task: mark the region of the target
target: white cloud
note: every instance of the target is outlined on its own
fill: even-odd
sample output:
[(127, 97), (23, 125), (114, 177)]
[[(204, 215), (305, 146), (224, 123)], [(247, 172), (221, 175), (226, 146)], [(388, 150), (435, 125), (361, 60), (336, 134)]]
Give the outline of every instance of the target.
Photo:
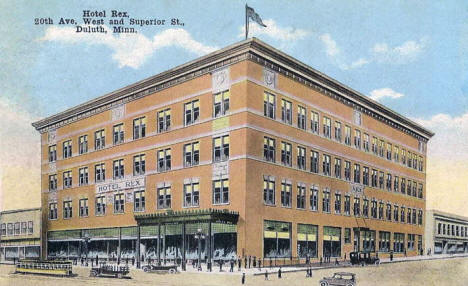
[[(267, 19), (262, 22), (268, 27), (262, 27), (258, 25), (258, 24), (254, 22), (250, 22), (249, 27), (249, 36), (257, 36), (264, 35), (276, 40), (284, 42), (292, 42), (303, 39), (310, 33), (306, 30), (290, 27), (282, 27), (277, 25), (275, 21), (271, 19)], [(237, 37), (245, 37), (245, 26), (240, 26), (240, 33)]]
[(362, 57), (348, 64), (347, 65), (345, 57), (342, 53), (341, 50), (338, 46), (336, 41), (332, 38), (330, 34), (326, 33), (319, 36), (319, 40), (320, 39), (324, 45), (326, 54), (340, 69), (344, 70), (348, 70), (357, 68), (361, 67), (370, 63), (368, 59)]
[(380, 62), (384, 62), (401, 64), (406, 63), (413, 60), (417, 58), (417, 56), (423, 52), (425, 48), (428, 40), (425, 36), (418, 41), (411, 40), (405, 42), (398, 46), (391, 48), (385, 43), (379, 43), (375, 44), (371, 51), (376, 61)]
[(377, 101), (381, 100), (383, 98), (388, 98), (395, 99), (400, 98), (404, 96), (404, 94), (400, 93), (397, 92), (390, 88), (383, 88), (379, 89), (376, 89), (371, 91), (369, 97), (374, 100)]
[(339, 54), (340, 53), (340, 49), (337, 46), (337, 45), (336, 41), (331, 38), (330, 34), (326, 33), (328, 34), (323, 34), (319, 36), (319, 39), (324, 43), (326, 50), (327, 55), (331, 57), (333, 57)]
[(127, 66), (136, 69), (140, 67), (156, 50), (167, 47), (179, 47), (197, 55), (202, 55), (214, 51), (219, 48), (204, 45), (194, 40), (190, 34), (185, 30), (180, 28), (174, 29), (167, 29), (157, 34), (151, 39), (139, 33), (125, 34), (113, 34), (109, 27), (103, 26), (107, 33), (76, 33), (75, 29), (71, 27), (63, 27), (51, 26), (46, 30), (45, 35), (39, 41), (53, 41), (72, 44), (84, 43), (90, 45), (103, 45), (108, 47), (113, 51), (112, 58), (118, 62), (120, 68)]

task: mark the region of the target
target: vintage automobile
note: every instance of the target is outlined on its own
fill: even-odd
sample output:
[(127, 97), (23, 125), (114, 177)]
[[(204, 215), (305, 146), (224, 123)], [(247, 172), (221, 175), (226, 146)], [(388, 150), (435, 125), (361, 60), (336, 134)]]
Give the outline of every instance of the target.
[(355, 275), (354, 273), (342, 272), (337, 272), (331, 277), (325, 277), (319, 281), (319, 285), (322, 286), (353, 286), (357, 285), (356, 282)]
[(163, 265), (147, 264), (142, 267), (142, 270), (145, 272), (166, 273), (173, 274), (177, 273), (177, 265)]
[(361, 264), (361, 265), (368, 264), (376, 264), (376, 265), (380, 264), (380, 259), (375, 252), (351, 252), (350, 255), (350, 261), (352, 265)]
[(112, 276), (116, 277), (120, 279), (127, 275), (129, 272), (129, 267), (127, 266), (112, 265), (102, 264), (98, 266), (100, 267), (93, 267), (90, 271), (90, 277), (105, 276)]

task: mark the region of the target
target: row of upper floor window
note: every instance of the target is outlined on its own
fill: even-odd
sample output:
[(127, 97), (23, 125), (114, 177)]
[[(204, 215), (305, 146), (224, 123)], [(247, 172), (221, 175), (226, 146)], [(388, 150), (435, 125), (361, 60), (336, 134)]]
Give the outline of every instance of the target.
[(3, 223), (1, 225), (1, 236), (14, 236), (25, 235), (29, 235), (33, 234), (33, 221), (29, 221), (27, 222)]
[[(212, 138), (212, 158), (213, 162), (221, 162), (229, 159), (229, 149), (230, 143), (229, 134)], [(184, 167), (198, 166), (200, 162), (200, 141), (194, 141), (183, 145), (183, 151), (182, 156)], [(155, 169), (159, 172), (163, 172), (171, 170), (172, 166), (172, 148), (164, 148), (156, 151), (156, 157), (157, 165)], [(146, 154), (142, 153), (133, 156), (133, 176), (145, 175), (146, 171)], [(112, 179), (121, 179), (125, 177), (125, 159), (115, 159), (112, 163)], [(94, 165), (94, 179), (95, 183), (104, 182), (106, 179), (106, 167), (105, 163), (101, 162)], [(89, 184), (89, 166), (78, 167), (78, 184), (80, 186)], [(64, 189), (73, 187), (73, 174), (72, 170), (67, 170), (62, 172), (62, 183)], [(57, 174), (53, 174), (49, 176), (49, 190), (56, 190), (58, 186)]]
[[(314, 211), (319, 211), (321, 199), (321, 206), (320, 211), (327, 213), (332, 213), (331, 207), (334, 206), (333, 213), (369, 218), (385, 220), (397, 222), (406, 222), (412, 224), (422, 225), (423, 215), (423, 210), (419, 209), (401, 206), (388, 202), (378, 201), (377, 199), (357, 196), (352, 197), (348, 194), (342, 195), (340, 191), (333, 192), (333, 202), (332, 199), (332, 193), (329, 188), (323, 188), (321, 194), (318, 186), (312, 185), (308, 188), (306, 184), (302, 183), (297, 183), (296, 188), (296, 203), (295, 207), (298, 209), (308, 209)], [(271, 206), (276, 206), (276, 181), (274, 177), (268, 176), (264, 176), (263, 187), (263, 198), (264, 204)], [(293, 192), (293, 185), (290, 180), (281, 180), (280, 203), (280, 207), (292, 208), (294, 195)]]
[[(395, 162), (417, 170), (423, 172), (424, 168), (424, 163), (423, 156), (405, 149), (402, 147), (378, 137), (377, 135), (372, 135), (357, 128), (343, 123), (336, 119), (332, 119), (331, 116), (324, 114), (310, 108), (310, 114), (306, 107), (302, 105), (297, 105), (296, 121), (298, 129), (309, 130), (313, 133), (346, 145), (351, 146), (357, 149)], [(266, 92), (264, 94), (264, 116), (268, 117), (272, 119), (276, 119), (276, 108), (277, 104), (276, 95)], [(281, 121), (286, 124), (293, 125), (293, 103), (287, 99), (281, 98)], [(425, 144), (419, 140), (419, 152), (425, 153)], [(361, 125), (361, 119), (359, 114), (358, 117), (358, 125)], [(310, 121), (307, 120), (308, 113), (310, 117)]]
[[(183, 121), (185, 126), (191, 125), (199, 121), (200, 115), (200, 102), (198, 99), (183, 103)], [(229, 110), (230, 91), (225, 91), (213, 95), (213, 117), (219, 117), (225, 115)], [(171, 108), (165, 108), (156, 112), (156, 126), (158, 133), (166, 132), (170, 130), (172, 121), (171, 114)], [(141, 116), (133, 119), (132, 131), (134, 140), (146, 137), (147, 121), (147, 116)], [(124, 123), (119, 123), (112, 126), (112, 144), (117, 145), (125, 142), (125, 134)], [(107, 142), (105, 129), (102, 128), (93, 132), (93, 136), (94, 150), (100, 150), (106, 147)], [(89, 134), (83, 134), (78, 137), (77, 143), (79, 155), (88, 153), (90, 144), (89, 139)], [(62, 142), (62, 159), (73, 157), (73, 139), (68, 139)], [(57, 144), (48, 146), (48, 158), (49, 162), (53, 162), (57, 160)]]
[[(94, 205), (94, 212), (96, 216), (101, 216), (106, 215), (108, 205), (113, 205), (113, 214), (121, 214), (126, 212), (126, 203), (133, 202), (133, 212), (144, 212), (146, 209), (146, 199), (145, 190), (137, 190), (131, 193), (131, 200), (126, 196), (124, 192), (120, 192), (114, 193), (109, 196), (102, 194), (96, 195)], [(198, 180), (193, 180), (183, 184), (182, 203), (182, 208), (196, 207), (200, 207), (200, 184)], [(212, 205), (218, 205), (229, 204), (230, 200), (229, 179), (225, 178), (212, 181)], [(156, 200), (155, 204), (157, 209), (171, 209), (173, 201), (171, 184), (166, 183), (156, 188)], [(78, 200), (78, 213), (79, 217), (89, 217), (89, 207), (88, 198), (83, 198)], [(69, 199), (65, 199), (62, 204), (63, 210), (62, 214), (64, 219), (69, 219), (73, 217), (73, 200)], [(58, 219), (58, 202), (49, 202), (49, 219)]]
[[(311, 149), (308, 154), (306, 147), (298, 145), (296, 148), (296, 156), (295, 165), (297, 169), (309, 171), (313, 173), (320, 173), (326, 176), (330, 176), (352, 182), (376, 188), (385, 189), (389, 191), (400, 192), (418, 198), (423, 198), (423, 184), (419, 182), (405, 178), (367, 166), (359, 163), (346, 160), (337, 156), (333, 157), (326, 153), (321, 154), (317, 151)], [(265, 136), (263, 144), (263, 159), (267, 161), (276, 163), (277, 144), (276, 139)], [(281, 164), (289, 167), (293, 167), (293, 145), (285, 141), (280, 141), (281, 159)], [(308, 157), (310, 162), (307, 163)]]
[(437, 234), (440, 235), (454, 236), (461, 237), (468, 237), (468, 226), (459, 225), (446, 223), (440, 223), (440, 221), (437, 225)]

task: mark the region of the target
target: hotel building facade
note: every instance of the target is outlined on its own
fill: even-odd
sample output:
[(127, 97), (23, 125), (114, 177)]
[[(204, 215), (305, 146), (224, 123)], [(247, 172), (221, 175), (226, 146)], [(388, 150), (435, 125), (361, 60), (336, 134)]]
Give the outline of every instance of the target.
[(251, 256), (260, 258), (309, 257), (317, 260), (325, 256), (344, 257), (354, 250), (380, 251), (383, 257), (392, 251), (397, 255), (415, 255), (422, 251), (424, 229), (426, 144), (433, 133), (391, 110), (257, 39), (253, 38), (238, 43), (32, 124), (41, 134), (42, 154), (43, 256), (54, 257), (75, 257), (87, 254), (100, 257), (148, 259), (195, 258), (197, 254), (196, 232), (203, 231), (202, 256), (211, 259)]

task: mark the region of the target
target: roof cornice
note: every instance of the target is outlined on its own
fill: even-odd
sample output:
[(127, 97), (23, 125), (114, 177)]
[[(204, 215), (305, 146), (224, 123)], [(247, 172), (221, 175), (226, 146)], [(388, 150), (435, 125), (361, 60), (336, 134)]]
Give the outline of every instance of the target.
[(394, 127), (402, 130), (426, 141), (435, 134), (418, 124), (373, 100), (284, 53), (256, 38), (252, 38), (237, 43), (161, 73), (112, 92), (31, 124), (42, 133), (115, 107), (192, 79), (228, 65), (244, 60), (259, 62), (267, 67), (304, 84), (311, 86), (321, 92), (356, 108)]

